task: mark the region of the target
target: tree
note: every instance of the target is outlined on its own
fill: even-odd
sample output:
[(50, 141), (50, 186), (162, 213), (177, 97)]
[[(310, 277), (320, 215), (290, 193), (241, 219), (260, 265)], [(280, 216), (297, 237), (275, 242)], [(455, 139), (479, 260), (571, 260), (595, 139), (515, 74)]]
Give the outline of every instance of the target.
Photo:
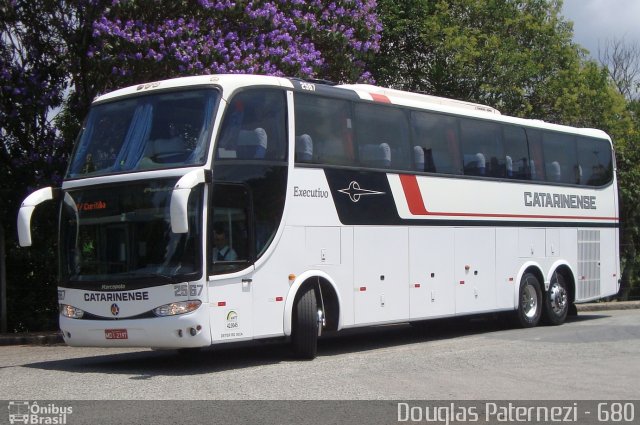
[(607, 40), (602, 51), (599, 49), (598, 55), (600, 63), (607, 69), (612, 80), (615, 84), (618, 90), (625, 98), (630, 100), (637, 99), (640, 92), (640, 43), (627, 43), (624, 38), (615, 38), (611, 40)]
[(8, 290), (11, 298), (10, 327), (21, 330), (55, 326), (55, 262), (42, 260), (55, 257), (56, 211), (45, 207), (32, 219), (39, 231), (34, 231), (34, 247), (24, 250), (17, 249), (15, 223), (20, 201), (31, 191), (40, 186), (60, 183), (73, 142), (94, 97), (109, 90), (142, 82), (186, 75), (214, 73), (251, 73), (321, 78), (339, 81), (372, 81), (364, 61), (378, 49), (380, 27), (373, 0), (360, 0), (327, 2), (319, 0), (181, 0), (169, 2), (150, 0), (135, 2), (112, 0), (5, 0), (0, 5), (0, 95), (0, 134), (2, 138), (0, 177), (0, 221), (7, 237)]
[(513, 115), (535, 117), (545, 116), (546, 106), (555, 96), (546, 90), (547, 84), (558, 77), (563, 70), (579, 63), (580, 48), (572, 44), (572, 25), (561, 18), (561, 1), (525, 0), (495, 0), (486, 2), (474, 0), (438, 0), (427, 2), (419, 0), (379, 0), (379, 12), (384, 28), (380, 51), (369, 67), (375, 69), (374, 76), (378, 82), (398, 88), (487, 104)]
[(197, 1), (161, 2), (114, 2), (93, 24), (94, 43), (87, 54), (109, 72), (115, 84), (145, 81), (153, 77), (163, 78), (188, 74), (231, 73), (250, 73), (330, 78), (339, 81), (370, 80), (369, 74), (365, 71), (363, 59), (377, 50), (380, 28), (375, 11), (375, 2), (358, 0), (349, 2), (299, 1), (253, 1), (201, 0)]
[[(49, 114), (52, 108), (58, 107), (62, 104), (66, 75), (64, 64), (59, 60), (63, 52), (63, 47), (57, 35), (51, 28), (55, 16), (40, 14), (41, 8), (46, 6), (44, 1), (17, 2), (3, 2), (0, 8), (0, 59), (0, 136), (2, 140), (0, 151), (0, 223), (4, 230), (7, 255), (7, 283), (9, 329), (23, 329), (50, 326), (57, 311), (55, 292), (55, 262), (41, 261), (45, 256), (49, 257), (56, 253), (52, 243), (55, 234), (52, 217), (42, 215), (42, 244), (32, 250), (20, 251), (15, 246), (15, 227), (17, 211), (23, 197), (35, 187), (59, 182), (68, 151), (60, 137)], [(36, 306), (29, 303), (38, 299)]]
[(74, 17), (65, 34), (68, 49), (71, 91), (58, 122), (66, 139), (71, 139), (80, 130), (80, 121), (87, 112), (92, 99), (97, 95), (116, 88), (179, 76), (218, 73), (250, 73), (327, 79), (337, 81), (372, 81), (365, 67), (365, 60), (378, 51), (381, 28), (373, 0), (338, 1), (334, 2), (291, 0), (253, 1), (205, 0), (184, 0), (172, 2), (148, 1), (143, 2), (101, 1), (97, 8), (92, 1), (79, 2), (62, 2), (68, 10), (65, 15)]

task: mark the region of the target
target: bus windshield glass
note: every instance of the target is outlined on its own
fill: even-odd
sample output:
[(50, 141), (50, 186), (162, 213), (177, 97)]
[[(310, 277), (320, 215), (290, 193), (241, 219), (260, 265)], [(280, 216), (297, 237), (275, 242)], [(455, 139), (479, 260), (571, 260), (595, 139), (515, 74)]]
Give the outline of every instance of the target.
[(193, 189), (189, 202), (189, 231), (185, 234), (172, 233), (170, 222), (170, 203), (172, 191), (177, 179), (165, 179), (68, 191), (62, 204), (60, 240), (61, 258), (61, 282), (71, 286), (85, 282), (107, 282), (148, 279), (150, 283), (166, 284), (171, 281), (195, 278), (201, 275), (201, 265), (202, 187)]
[(206, 160), (207, 149), (210, 138), (214, 112), (219, 96), (217, 91), (213, 89), (188, 90), (167, 92), (123, 99), (95, 105), (90, 111), (81, 134), (67, 173), (67, 178), (79, 178), (153, 169), (170, 168), (203, 164)]

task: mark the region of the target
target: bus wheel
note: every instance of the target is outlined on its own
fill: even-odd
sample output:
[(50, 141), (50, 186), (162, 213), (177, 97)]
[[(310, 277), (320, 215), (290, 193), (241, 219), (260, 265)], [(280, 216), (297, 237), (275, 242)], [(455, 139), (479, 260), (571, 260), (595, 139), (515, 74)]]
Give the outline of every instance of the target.
[(517, 312), (517, 317), (519, 324), (523, 327), (535, 327), (540, 320), (542, 311), (542, 295), (540, 283), (535, 275), (531, 273), (525, 273), (520, 283), (519, 296), (519, 302)]
[(567, 288), (563, 275), (555, 272), (545, 297), (543, 316), (544, 322), (553, 325), (560, 325), (565, 321), (569, 308)]
[(316, 357), (317, 351), (318, 327), (318, 309), (314, 287), (308, 286), (304, 291), (296, 303), (293, 318), (294, 322), (292, 328), (292, 342), (293, 350), (297, 357), (304, 359), (312, 359)]

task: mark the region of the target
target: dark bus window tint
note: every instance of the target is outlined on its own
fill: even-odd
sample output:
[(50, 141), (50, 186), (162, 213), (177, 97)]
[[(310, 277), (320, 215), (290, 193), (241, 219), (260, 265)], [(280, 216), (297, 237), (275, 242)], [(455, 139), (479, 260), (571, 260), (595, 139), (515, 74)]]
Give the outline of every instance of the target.
[(216, 159), (266, 160), (279, 161), (286, 160), (287, 145), (286, 126), (286, 103), (284, 91), (271, 89), (255, 89), (241, 92), (234, 96), (228, 105), (222, 125), (216, 151)]
[(529, 149), (529, 171), (531, 180), (540, 181), (545, 181), (544, 158), (542, 144), (542, 132), (538, 130), (527, 129), (526, 132)]
[(612, 179), (613, 174), (612, 153), (608, 141), (579, 137), (577, 140), (577, 146), (579, 170), (580, 184), (591, 186), (601, 186), (609, 183)]
[(213, 186), (212, 195), (209, 238), (209, 260), (214, 274), (228, 273), (244, 269), (250, 264), (252, 253), (250, 244), (251, 236), (249, 220), (249, 204), (250, 200), (248, 192), (245, 186), (238, 184), (217, 184)]
[(458, 130), (456, 118), (441, 115), (421, 112), (412, 112), (413, 144), (412, 150), (413, 160), (413, 169), (420, 171), (450, 174), (461, 174)]
[(297, 162), (316, 163), (335, 165), (355, 165), (355, 156), (353, 146), (350, 107), (349, 102), (342, 100), (295, 93), (295, 149)]
[(500, 177), (505, 177), (505, 158), (502, 144), (501, 129), (499, 124), (467, 119), (461, 119), (461, 142), (463, 156), (464, 174), (469, 175)]
[(371, 104), (355, 104), (355, 125), (359, 162), (361, 166), (378, 168), (411, 169), (411, 163), (409, 155), (409, 132), (406, 114), (403, 110), (390, 107)]
[(542, 143), (544, 158), (544, 165), (546, 177), (546, 181), (558, 183), (578, 184), (580, 180), (576, 154), (575, 136), (559, 133), (543, 131)]
[(503, 133), (505, 157), (505, 163), (506, 177), (516, 179), (526, 180), (530, 179), (530, 165), (528, 147), (526, 135), (524, 129), (520, 127), (508, 126), (503, 127)]

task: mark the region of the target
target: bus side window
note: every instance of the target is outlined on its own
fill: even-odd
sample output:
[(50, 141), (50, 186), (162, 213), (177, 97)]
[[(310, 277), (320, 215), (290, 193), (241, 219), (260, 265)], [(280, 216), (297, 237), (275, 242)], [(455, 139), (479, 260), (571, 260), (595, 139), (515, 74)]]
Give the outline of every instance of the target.
[(498, 124), (476, 120), (466, 119), (460, 119), (464, 174), (469, 175), (496, 177), (504, 177), (506, 173), (505, 163), (506, 159), (504, 152), (502, 141), (502, 133)]
[(580, 180), (580, 168), (577, 163), (576, 144), (574, 136), (555, 132), (544, 131), (542, 137), (542, 146), (544, 154), (544, 163), (547, 181), (556, 183), (579, 184)]
[(507, 178), (512, 179), (528, 180), (531, 178), (528, 146), (526, 134), (524, 129), (520, 127), (510, 126), (504, 126), (503, 132), (505, 155), (505, 169)]
[(216, 155), (216, 159), (269, 160), (282, 161), (286, 160), (286, 109), (285, 94), (282, 90), (266, 89), (256, 89), (241, 92), (234, 96), (230, 102), (219, 134)]
[(355, 107), (355, 127), (359, 160), (361, 166), (376, 168), (388, 168), (404, 170), (410, 170), (412, 161), (409, 149), (409, 130), (405, 110), (367, 103), (357, 103)]
[(322, 97), (300, 93), (296, 93), (294, 98), (295, 108), (295, 118), (296, 162), (317, 163), (332, 165), (354, 165), (354, 158), (352, 144), (350, 107), (347, 101)]
[(580, 184), (590, 186), (601, 186), (609, 183), (612, 179), (613, 174), (612, 153), (608, 141), (604, 140), (600, 140), (583, 137), (578, 137), (577, 142), (578, 163), (581, 171), (580, 176)]
[(538, 181), (544, 181), (546, 177), (543, 165), (544, 163), (544, 157), (542, 145), (542, 132), (538, 130), (527, 129), (526, 132), (529, 150), (529, 171), (531, 180)]
[(228, 273), (244, 269), (250, 264), (254, 256), (251, 241), (253, 239), (250, 222), (250, 195), (245, 185), (237, 184), (226, 184), (222, 183), (213, 185), (211, 200), (211, 212), (208, 236), (209, 236), (209, 246), (208, 253), (209, 263), (214, 274)]
[(457, 120), (454, 118), (432, 113), (412, 111), (411, 115), (414, 164), (414, 170), (419, 171), (450, 174), (460, 174)]

